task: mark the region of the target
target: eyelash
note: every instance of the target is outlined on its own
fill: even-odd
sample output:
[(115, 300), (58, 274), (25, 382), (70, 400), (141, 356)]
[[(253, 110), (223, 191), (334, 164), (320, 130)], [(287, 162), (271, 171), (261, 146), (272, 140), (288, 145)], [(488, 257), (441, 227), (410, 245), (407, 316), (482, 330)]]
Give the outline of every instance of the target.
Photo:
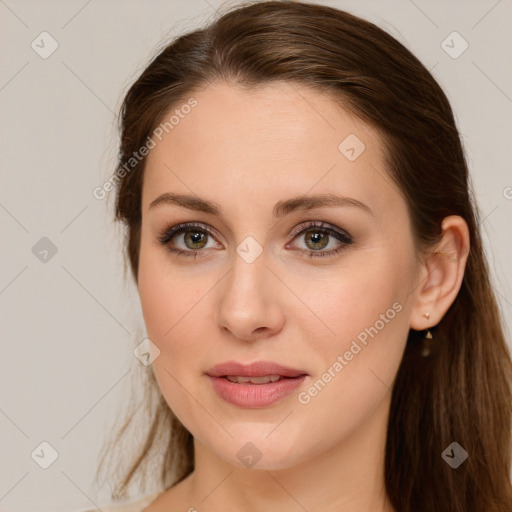
[[(294, 239), (313, 228), (317, 228), (316, 232), (331, 234), (343, 244), (336, 249), (321, 252), (317, 251), (303, 250), (299, 250), (300, 253), (308, 253), (308, 258), (334, 257), (348, 246), (353, 243), (351, 236), (343, 232), (331, 228), (327, 223), (312, 221), (306, 225), (293, 231), (290, 235)], [(169, 243), (175, 236), (183, 232), (194, 231), (204, 234), (208, 234), (215, 238), (215, 234), (213, 230), (206, 225), (194, 223), (182, 223), (165, 229), (158, 239), (161, 245), (167, 246), (167, 250), (178, 256), (192, 257), (195, 259), (202, 250), (184, 250), (171, 247)]]

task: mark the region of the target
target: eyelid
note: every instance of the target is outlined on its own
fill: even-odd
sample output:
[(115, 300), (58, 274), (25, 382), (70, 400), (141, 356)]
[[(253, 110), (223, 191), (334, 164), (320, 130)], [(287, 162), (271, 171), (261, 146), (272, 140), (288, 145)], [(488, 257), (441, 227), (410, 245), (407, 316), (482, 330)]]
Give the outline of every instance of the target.
[(194, 222), (183, 222), (185, 223), (172, 224), (165, 228), (157, 238), (163, 244), (168, 243), (170, 240), (172, 238), (178, 234), (191, 230), (196, 229), (205, 231), (209, 234), (216, 238), (218, 237), (217, 231), (205, 224)]
[(300, 223), (300, 225), (292, 229), (288, 235), (290, 237), (295, 237), (305, 231), (309, 229), (315, 229), (338, 232), (339, 233), (346, 236), (348, 239), (352, 239), (352, 237), (349, 233), (342, 229), (329, 223), (322, 221), (308, 220)]

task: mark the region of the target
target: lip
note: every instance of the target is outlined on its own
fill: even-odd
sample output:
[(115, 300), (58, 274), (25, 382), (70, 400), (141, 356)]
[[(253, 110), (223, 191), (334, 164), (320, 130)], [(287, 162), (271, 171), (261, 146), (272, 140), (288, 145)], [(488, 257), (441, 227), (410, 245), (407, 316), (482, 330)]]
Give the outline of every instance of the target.
[[(206, 373), (214, 390), (220, 398), (229, 403), (242, 408), (265, 408), (293, 393), (304, 381), (309, 375), (302, 370), (294, 369), (266, 361), (260, 361), (246, 365), (234, 361), (230, 361), (215, 366)], [(233, 383), (226, 379), (227, 375), (234, 376), (257, 377), (269, 375), (279, 375), (284, 378), (278, 381), (264, 384), (242, 383)]]
[(257, 361), (247, 365), (234, 361), (229, 361), (217, 365), (210, 369), (206, 374), (212, 377), (236, 376), (257, 377), (269, 375), (281, 375), (279, 376), (294, 378), (303, 375), (307, 375), (307, 372), (299, 369), (293, 369), (268, 361)]

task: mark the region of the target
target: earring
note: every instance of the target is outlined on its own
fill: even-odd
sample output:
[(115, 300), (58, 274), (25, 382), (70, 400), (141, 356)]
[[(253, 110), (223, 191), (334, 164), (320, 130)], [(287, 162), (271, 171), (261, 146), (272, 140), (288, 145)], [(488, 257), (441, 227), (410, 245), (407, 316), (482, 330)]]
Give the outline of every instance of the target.
[[(423, 357), (427, 357), (430, 355), (431, 351), (432, 341), (433, 337), (431, 333), (430, 329), (428, 329), (425, 337), (423, 340), (423, 345), (422, 349), (421, 354)], [(423, 316), (428, 320), (430, 317), (430, 313), (424, 313)]]

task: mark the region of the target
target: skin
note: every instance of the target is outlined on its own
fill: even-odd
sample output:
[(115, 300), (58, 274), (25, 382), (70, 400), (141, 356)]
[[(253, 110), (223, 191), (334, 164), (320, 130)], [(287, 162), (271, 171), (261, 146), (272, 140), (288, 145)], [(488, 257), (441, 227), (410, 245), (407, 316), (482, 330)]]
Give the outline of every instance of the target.
[[(225, 82), (215, 82), (194, 96), (199, 103), (161, 140), (148, 156), (143, 186), (141, 242), (138, 287), (148, 336), (161, 352), (152, 365), (162, 393), (174, 413), (194, 436), (195, 470), (188, 478), (160, 495), (145, 511), (193, 510), (224, 511), (246, 510), (392, 512), (384, 487), (384, 450), (392, 385), (399, 366), (410, 329), (424, 330), (437, 324), (453, 302), (461, 286), (470, 243), (465, 220), (455, 216), (444, 218), (440, 253), (421, 258), (414, 245), (405, 200), (386, 174), (382, 142), (377, 131), (334, 103), (332, 98), (303, 86), (281, 82), (249, 91)], [(373, 325), (396, 302), (402, 308), (308, 404), (301, 404), (296, 393), (262, 409), (243, 409), (223, 401), (213, 390), (205, 371), (220, 362), (270, 360), (310, 374), (298, 391), (307, 391), (350, 346), (360, 332)], [(351, 235), (353, 242), (332, 258), (306, 258), (316, 247), (306, 233), (289, 237), (290, 230), (309, 221), (322, 221)], [(271, 217), (274, 204), (289, 197), (330, 193), (357, 199), (370, 207), (373, 214), (354, 206), (320, 208), (309, 211), (295, 211), (278, 220)], [(185, 222), (195, 222), (211, 227), (217, 236), (207, 235), (198, 246), (182, 232), (173, 238), (174, 247), (203, 254), (196, 258), (174, 255), (157, 239), (167, 227)], [(166, 192), (190, 194), (215, 202), (223, 209), (222, 217), (167, 204), (149, 207), (156, 198)], [(367, 147), (355, 161), (349, 161), (337, 147), (350, 134), (355, 134)], [(247, 236), (253, 237), (264, 251), (250, 264), (236, 253), (236, 248)], [(263, 455), (255, 466), (247, 469), (237, 457), (237, 451), (251, 441)], [(337, 248), (342, 244), (331, 234), (320, 252)]]

